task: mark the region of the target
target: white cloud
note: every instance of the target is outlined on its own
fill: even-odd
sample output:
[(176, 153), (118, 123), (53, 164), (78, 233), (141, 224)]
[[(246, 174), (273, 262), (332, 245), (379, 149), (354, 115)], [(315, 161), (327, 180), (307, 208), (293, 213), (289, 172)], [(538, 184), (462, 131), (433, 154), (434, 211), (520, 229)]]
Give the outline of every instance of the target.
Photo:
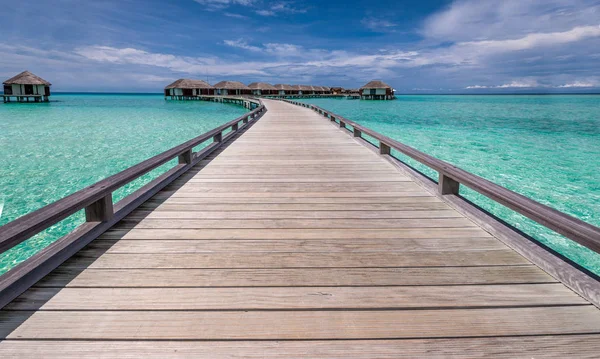
[(226, 62), (219, 58), (212, 57), (208, 58), (187, 57), (168, 54), (154, 53), (132, 48), (117, 48), (105, 46), (89, 46), (76, 49), (75, 53), (89, 60), (100, 62), (124, 65), (141, 65), (165, 68), (174, 71), (192, 74), (227, 75), (231, 76), (242, 75), (266, 75), (265, 69), (280, 65), (280, 63), (260, 62)]
[(475, 48), (488, 53), (493, 52), (505, 52), (523, 50), (539, 47), (558, 46), (569, 43), (583, 40), (587, 38), (600, 37), (600, 25), (592, 26), (576, 27), (567, 31), (562, 32), (544, 33), (532, 33), (520, 38), (503, 40), (492, 40), (468, 42), (461, 42), (456, 45), (462, 47)]
[(598, 81), (590, 80), (588, 81), (577, 81), (570, 83), (565, 84), (563, 85), (559, 85), (558, 88), (591, 88), (600, 87), (600, 85)]
[(537, 79), (529, 77), (531, 78), (525, 78), (517, 80), (514, 80), (508, 83), (493, 86), (481, 85), (473, 85), (465, 87), (465, 89), (505, 89), (516, 88), (520, 89), (527, 88), (531, 88), (548, 87), (539, 83), (538, 83)]
[(251, 6), (255, 4), (256, 0), (193, 0), (196, 2), (204, 6), (208, 10), (212, 11), (224, 9), (230, 6), (236, 5), (247, 6)]
[(489, 88), (488, 86), (476, 85), (471, 85), (473, 86), (468, 86), (464, 89), (485, 89)]
[(522, 80), (519, 80), (513, 81), (509, 83), (500, 85), (495, 87), (496, 88), (531, 88), (544, 87), (537, 82), (537, 80), (533, 79), (526, 79)]
[(280, 13), (289, 14), (307, 13), (308, 9), (294, 7), (292, 2), (266, 2), (264, 4), (265, 8), (255, 11), (258, 15), (265, 16), (275, 16)]
[(267, 10), (263, 9), (262, 10), (258, 10), (255, 12), (259, 15), (264, 16), (275, 16), (275, 12), (271, 10)]
[(466, 41), (494, 39), (499, 40), (514, 37), (521, 37), (529, 33), (544, 32), (542, 33), (562, 32), (576, 27), (598, 25), (600, 9), (600, 3), (596, 0), (504, 0), (500, 1), (480, 0), (457, 0), (444, 10), (429, 17), (421, 30), (422, 34), (428, 38), (439, 39), (445, 41)]
[(262, 51), (263, 50), (259, 47), (250, 45), (245, 41), (241, 39), (237, 39), (239, 40), (224, 40), (224, 44), (232, 47), (239, 48), (251, 51), (258, 52)]
[(388, 20), (375, 18), (371, 17), (361, 19), (361, 24), (366, 28), (372, 31), (377, 32), (388, 32), (393, 31), (397, 24), (392, 22)]
[(226, 12), (222, 14), (228, 17), (241, 19), (245, 19), (249, 18), (247, 16), (235, 13)]

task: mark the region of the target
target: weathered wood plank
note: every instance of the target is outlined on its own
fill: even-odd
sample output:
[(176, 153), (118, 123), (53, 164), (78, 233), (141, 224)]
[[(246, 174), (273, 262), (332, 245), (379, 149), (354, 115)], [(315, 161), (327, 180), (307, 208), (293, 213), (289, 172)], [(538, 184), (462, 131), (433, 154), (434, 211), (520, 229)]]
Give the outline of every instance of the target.
[(136, 339), (142, 340), (161, 339), (218, 340), (246, 339), (265, 340), (288, 339), (361, 339), (511, 336), (520, 335), (585, 334), (600, 334), (600, 311), (590, 305), (582, 306), (486, 309), (411, 310), (353, 311), (255, 311), (234, 312), (188, 311), (38, 311), (34, 313), (26, 311), (0, 311), (0, 338), (21, 339)]
[(389, 228), (397, 229), (416, 228), (460, 228), (477, 227), (473, 222), (465, 218), (438, 218), (416, 219), (294, 219), (256, 219), (248, 220), (226, 219), (215, 220), (201, 219), (137, 219), (128, 217), (120, 221), (116, 228), (157, 229), (252, 229), (286, 228), (311, 229), (322, 229), (336, 228), (340, 229)]
[(371, 239), (428, 238), (476, 238), (491, 237), (488, 233), (477, 227), (466, 227), (464, 228), (411, 228), (379, 229), (375, 228), (367, 229), (361, 228), (345, 229), (327, 228), (315, 229), (263, 229), (186, 229), (122, 229), (114, 228), (108, 231), (102, 237), (106, 239), (162, 239), (166, 238), (173, 239)]
[(218, 197), (214, 198), (208, 197), (184, 197), (166, 196), (163, 192), (163, 195), (154, 197), (150, 202), (192, 204), (238, 204), (242, 205), (249, 204), (346, 204), (352, 205), (357, 204), (393, 204), (416, 203), (444, 203), (439, 199), (423, 192), (419, 192), (416, 196), (380, 197), (375, 196), (353, 197), (287, 197), (283, 196), (279, 197)]
[(496, 358), (503, 359), (526, 358), (567, 358), (596, 359), (600, 348), (600, 335), (563, 335), (557, 336), (509, 337), (433, 339), (314, 341), (236, 341), (232, 342), (174, 341), (53, 341), (31, 340), (26, 341), (8, 340), (0, 343), (0, 356), (8, 358), (18, 358), (79, 359), (83, 357), (91, 357), (99, 359), (130, 358), (163, 359), (168, 358), (227, 359), (234, 358), (263, 359), (299, 359), (303, 358), (344, 359), (375, 358), (383, 359), (424, 358), (440, 359), (453, 358)]
[(280, 192), (276, 193), (268, 192), (259, 193), (253, 192), (231, 192), (227, 193), (191, 192), (181, 193), (177, 191), (168, 191), (166, 190), (156, 194), (155, 199), (163, 199), (177, 197), (202, 198), (254, 198), (258, 197), (263, 200), (267, 198), (284, 198), (295, 197), (300, 199), (309, 198), (317, 198), (321, 200), (328, 200), (331, 198), (349, 198), (353, 201), (360, 200), (359, 198), (364, 198), (391, 197), (393, 201), (398, 197), (429, 197), (432, 195), (423, 190), (415, 191), (393, 192)]
[(299, 268), (277, 269), (173, 269), (165, 270), (143, 269), (70, 269), (65, 266), (58, 269), (35, 285), (41, 287), (102, 287), (106, 288), (129, 287), (263, 287), (280, 286), (284, 287), (305, 286), (374, 286), (439, 285), (500, 284), (523, 284), (556, 283), (557, 281), (533, 265), (513, 266), (436, 267), (380, 268)]
[(208, 310), (339, 309), (391, 309), (491, 307), (570, 305), (589, 305), (589, 303), (573, 293), (562, 284), (547, 284), (513, 285), (441, 286), (369, 287), (257, 288), (122, 288), (115, 290), (108, 288), (31, 288), (3, 309), (10, 310)]
[(266, 239), (250, 240), (179, 240), (173, 239), (149, 240), (110, 240), (98, 239), (89, 244), (85, 250), (86, 253), (138, 253), (202, 253), (231, 252), (305, 252), (309, 253), (320, 252), (332, 253), (337, 252), (412, 252), (435, 251), (474, 251), (500, 249), (507, 249), (506, 245), (491, 237), (482, 238), (433, 239), (356, 239), (334, 240), (325, 239), (311, 240), (270, 240)]
[(367, 213), (370, 211), (407, 211), (430, 210), (447, 210), (451, 208), (443, 202), (434, 202), (390, 204), (368, 204), (316, 203), (312, 204), (304, 203), (248, 203), (244, 204), (240, 203), (236, 204), (232, 203), (201, 203), (201, 201), (196, 203), (182, 203), (170, 200), (166, 202), (156, 201), (149, 201), (139, 207), (142, 210), (171, 211), (203, 212), (222, 211), (238, 211), (249, 213), (260, 211), (311, 211), (315, 212), (320, 211), (328, 212), (333, 211), (355, 211), (361, 213)]
[(246, 210), (236, 211), (190, 211), (186, 210), (174, 211), (163, 211), (159, 208), (151, 211), (139, 210), (132, 213), (127, 217), (131, 219), (221, 219), (225, 218), (230, 219), (423, 219), (446, 218), (465, 218), (455, 210), (448, 209), (444, 210), (421, 210), (417, 211), (411, 210), (396, 211), (392, 210), (374, 211), (313, 211), (309, 210), (305, 211), (251, 211)]
[(70, 268), (208, 268), (273, 268), (340, 267), (369, 267), (452, 266), (497, 265), (517, 265), (530, 263), (522, 257), (511, 250), (505, 249), (462, 252), (450, 251), (424, 252), (383, 252), (307, 253), (303, 252), (291, 253), (263, 252), (209, 253), (184, 253), (164, 254), (160, 253), (146, 254), (142, 253), (130, 254), (105, 254), (99, 258), (94, 255), (88, 256), (85, 251), (78, 254), (65, 267)]

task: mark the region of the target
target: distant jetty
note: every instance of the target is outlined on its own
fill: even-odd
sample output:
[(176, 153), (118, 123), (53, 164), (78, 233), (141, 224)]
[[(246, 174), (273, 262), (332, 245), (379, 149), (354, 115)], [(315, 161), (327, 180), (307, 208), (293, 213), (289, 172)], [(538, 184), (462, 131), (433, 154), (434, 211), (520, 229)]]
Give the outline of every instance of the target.
[(9, 102), (13, 99), (18, 102), (44, 102), (48, 102), (51, 94), (50, 89), (51, 83), (28, 71), (24, 71), (19, 74), (3, 82), (3, 99), (5, 103)]
[(323, 86), (301, 85), (277, 84), (273, 85), (263, 82), (254, 82), (246, 85), (238, 81), (221, 81), (212, 86), (207, 82), (201, 80), (185, 79), (179, 79), (165, 87), (164, 92), (165, 99), (178, 100), (198, 100), (208, 96), (253, 96), (271, 98), (303, 98), (326, 97), (342, 97), (350, 99), (377, 100), (391, 100), (395, 98), (394, 89), (382, 81), (378, 80), (371, 81), (359, 89), (347, 89), (340, 87), (329, 87)]

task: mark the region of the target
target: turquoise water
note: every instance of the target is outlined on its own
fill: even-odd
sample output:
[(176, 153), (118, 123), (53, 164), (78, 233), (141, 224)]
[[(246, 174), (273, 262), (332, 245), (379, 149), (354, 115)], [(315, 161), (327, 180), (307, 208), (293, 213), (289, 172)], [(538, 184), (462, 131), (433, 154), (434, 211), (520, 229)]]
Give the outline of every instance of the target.
[[(212, 129), (243, 114), (246, 110), (241, 106), (200, 101), (183, 102), (165, 101), (162, 95), (119, 95), (60, 94), (52, 96), (52, 102), (45, 104), (0, 104), (0, 226), (61, 198)], [(0, 273), (4, 272), (77, 226), (84, 221), (84, 214), (80, 212), (0, 256)], [(174, 165), (170, 163), (146, 175), (114, 194), (115, 202), (133, 191)]]
[[(503, 96), (400, 96), (394, 101), (368, 101), (333, 99), (308, 99), (303, 101), (325, 108), (420, 150), (545, 204), (600, 227), (600, 95), (571, 95)], [(498, 204), (462, 187), (461, 194), (540, 241), (594, 272), (600, 274), (600, 256)], [(394, 154), (437, 180), (437, 173), (402, 156)]]

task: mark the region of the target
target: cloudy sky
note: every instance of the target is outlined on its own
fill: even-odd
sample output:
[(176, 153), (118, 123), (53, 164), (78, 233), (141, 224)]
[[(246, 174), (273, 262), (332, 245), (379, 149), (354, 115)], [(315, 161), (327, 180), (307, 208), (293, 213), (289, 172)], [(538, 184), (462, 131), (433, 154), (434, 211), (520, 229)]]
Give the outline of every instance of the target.
[(560, 92), (580, 91), (595, 92), (600, 91), (600, 0), (398, 0), (394, 1), (240, 0), (175, 0), (171, 1), (139, 0), (32, 0), (26, 1), (0, 0), (2, 35), (0, 39), (0, 78), (7, 78), (26, 68), (52, 82), (54, 91), (72, 91), (159, 92), (167, 83), (182, 77), (208, 79), (212, 83), (225, 79), (337, 86), (357, 87), (372, 79), (382, 79), (403, 93)]

